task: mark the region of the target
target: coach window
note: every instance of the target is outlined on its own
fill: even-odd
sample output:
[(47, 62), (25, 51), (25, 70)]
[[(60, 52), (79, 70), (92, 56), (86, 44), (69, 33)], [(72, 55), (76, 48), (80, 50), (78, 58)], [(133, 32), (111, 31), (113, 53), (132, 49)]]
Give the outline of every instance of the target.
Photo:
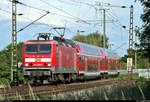
[(56, 53), (58, 53), (58, 45), (56, 45)]
[(102, 58), (100, 58), (100, 64), (102, 64)]
[(81, 63), (81, 55), (79, 55), (79, 63)]
[(62, 44), (63, 46), (67, 46), (66, 45), (63, 41)]
[(61, 44), (62, 46), (62, 42), (58, 42), (60, 46)]
[(117, 66), (120, 62), (119, 59), (118, 61), (117, 59)]
[(110, 65), (110, 59), (108, 59), (107, 61), (108, 69)]
[(68, 47), (72, 47), (69, 43), (68, 46)]
[(67, 43), (64, 44), (66, 45), (64, 46), (69, 47)]
[(108, 64), (108, 59), (106, 59), (106, 64)]
[(84, 56), (82, 56), (82, 63), (84, 63)]
[(116, 60), (116, 66), (118, 64), (118, 60)]

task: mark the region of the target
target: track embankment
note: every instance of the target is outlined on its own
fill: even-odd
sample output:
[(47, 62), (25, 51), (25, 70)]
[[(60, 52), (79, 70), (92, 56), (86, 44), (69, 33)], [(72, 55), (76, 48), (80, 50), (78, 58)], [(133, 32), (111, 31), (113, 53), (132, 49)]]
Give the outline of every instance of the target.
[(55, 94), (68, 92), (72, 91), (76, 91), (86, 89), (98, 87), (102, 87), (115, 85), (128, 84), (134, 82), (138, 77), (137, 75), (133, 75), (133, 76), (132, 80), (128, 80), (128, 76), (120, 77), (109, 79), (97, 80), (93, 80), (81, 82), (72, 83), (68, 84), (64, 84), (50, 85), (31, 86), (29, 85), (30, 86), (25, 85), (27, 86), (17, 86), (9, 88), (6, 88), (0, 89), (0, 96), (5, 98), (7, 100), (12, 99), (16, 99), (16, 97), (27, 97), (34, 94), (34, 95), (39, 94)]

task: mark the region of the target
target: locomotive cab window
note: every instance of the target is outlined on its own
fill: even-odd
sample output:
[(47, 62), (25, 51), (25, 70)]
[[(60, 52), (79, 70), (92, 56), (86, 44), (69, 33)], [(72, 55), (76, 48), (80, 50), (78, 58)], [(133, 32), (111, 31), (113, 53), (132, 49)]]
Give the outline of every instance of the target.
[(51, 51), (51, 45), (46, 44), (42, 44), (40, 45), (39, 46), (39, 53), (50, 53)]
[(37, 44), (28, 44), (30, 45), (26, 45), (26, 52), (29, 53), (33, 54), (38, 52), (38, 48), (37, 50), (38, 46)]
[(44, 54), (47, 53), (45, 54), (50, 53), (51, 53), (51, 45), (47, 44), (39, 44), (41, 45), (35, 44), (30, 44), (26, 45), (26, 53), (31, 54), (38, 54), (36, 53)]

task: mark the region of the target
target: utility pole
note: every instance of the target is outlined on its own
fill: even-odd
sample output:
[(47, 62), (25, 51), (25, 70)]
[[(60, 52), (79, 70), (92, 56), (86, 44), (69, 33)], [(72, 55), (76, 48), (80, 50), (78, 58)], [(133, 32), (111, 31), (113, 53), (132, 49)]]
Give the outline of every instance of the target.
[(18, 85), (18, 66), (17, 62), (18, 64), (17, 51), (17, 26), (16, 22), (17, 24), (16, 19), (16, 11), (17, 13), (16, 5), (18, 1), (17, 0), (13, 0), (12, 3), (12, 51), (11, 66), (11, 81), (14, 85)]
[(12, 3), (12, 49), (11, 64), (11, 82), (13, 85), (17, 85), (19, 84), (18, 81), (18, 64), (17, 49), (17, 33), (23, 31), (23, 30), (39, 20), (50, 13), (49, 11), (44, 11), (47, 13), (43, 15), (37, 19), (26, 26), (18, 31), (17, 30), (17, 17), (16, 19), (17, 15), (17, 9), (16, 4), (18, 3), (22, 4), (17, 0), (13, 0), (11, 1)]
[[(137, 31), (135, 31), (135, 69), (137, 69), (137, 49), (136, 45), (137, 41)], [(135, 27), (137, 28), (137, 26)], [(136, 29), (136, 30), (137, 30), (138, 29)]]
[[(104, 8), (100, 9), (97, 10), (103, 10), (103, 48), (106, 48), (106, 9)], [(95, 4), (99, 7), (102, 6), (100, 2), (98, 2)], [(101, 36), (100, 37), (101, 39)]]
[[(106, 48), (106, 10), (109, 10), (107, 9), (97, 9), (99, 10), (103, 10), (103, 48)], [(101, 40), (101, 35), (100, 38)], [(100, 4), (99, 6), (101, 6)]]
[(106, 24), (105, 19), (106, 21), (106, 17), (105, 13), (106, 15), (106, 11), (107, 10), (103, 9), (104, 16), (103, 17), (103, 36), (104, 40), (103, 43), (103, 47), (106, 48)]
[[(131, 7), (130, 7), (130, 28), (129, 28), (129, 52), (128, 52), (127, 67), (128, 67), (128, 77), (130, 72), (131, 73), (131, 76), (130, 79), (132, 79), (132, 71), (134, 70), (132, 69), (132, 54), (133, 54), (133, 5), (131, 5)], [(128, 78), (129, 78), (129, 77)]]
[(129, 35), (129, 57), (132, 58), (132, 54), (133, 46), (133, 5), (131, 5), (130, 10), (130, 22)]

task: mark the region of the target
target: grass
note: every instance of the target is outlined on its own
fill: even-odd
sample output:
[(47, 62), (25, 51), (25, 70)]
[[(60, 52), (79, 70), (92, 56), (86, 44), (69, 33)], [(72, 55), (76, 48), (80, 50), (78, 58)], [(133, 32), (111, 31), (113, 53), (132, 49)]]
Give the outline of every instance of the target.
[[(135, 82), (131, 84), (125, 85), (115, 86), (109, 87), (105, 87), (95, 88), (87, 90), (83, 90), (76, 92), (68, 92), (64, 94), (59, 94), (47, 95), (41, 96), (43, 95), (37, 95), (33, 92), (32, 88), (29, 83), (28, 85), (29, 89), (29, 97), (24, 97), (20, 95), (20, 94), (16, 92), (16, 96), (11, 99), (12, 100), (150, 100), (150, 92), (149, 94), (150, 88), (150, 83), (146, 80), (148, 79), (142, 78), (137, 78), (139, 79)], [(5, 98), (3, 95), (0, 95), (0, 100), (8, 100), (6, 96)], [(11, 88), (8, 82), (6, 81), (5, 83), (7, 87)]]
[(49, 98), (47, 99), (56, 100), (150, 100), (150, 92), (149, 94), (150, 88), (150, 83), (146, 81), (147, 80), (143, 78), (139, 78), (136, 83), (131, 84), (127, 85), (115, 86), (111, 87), (95, 88), (93, 89), (76, 92), (72, 92), (63, 94), (59, 94), (50, 96), (48, 96)]
[[(99, 88), (93, 89), (89, 91), (76, 92), (70, 93), (62, 94), (51, 96), (52, 97), (48, 99), (55, 100), (145, 100), (150, 99), (150, 95), (146, 97), (145, 96), (145, 91), (143, 90), (146, 90), (141, 88), (143, 87), (136, 87), (128, 86), (128, 88), (124, 86), (123, 86), (119, 88), (115, 87), (111, 88), (113, 89), (108, 90), (107, 88), (103, 89)], [(127, 89), (129, 90), (126, 90)], [(133, 91), (134, 90), (136, 91)]]
[(1, 80), (0, 81), (1, 88), (10, 88), (11, 90), (11, 86), (9, 81), (5, 79)]
[(32, 88), (28, 82), (29, 92), (29, 99), (34, 100), (40, 100), (36, 94), (35, 95), (32, 89)]

